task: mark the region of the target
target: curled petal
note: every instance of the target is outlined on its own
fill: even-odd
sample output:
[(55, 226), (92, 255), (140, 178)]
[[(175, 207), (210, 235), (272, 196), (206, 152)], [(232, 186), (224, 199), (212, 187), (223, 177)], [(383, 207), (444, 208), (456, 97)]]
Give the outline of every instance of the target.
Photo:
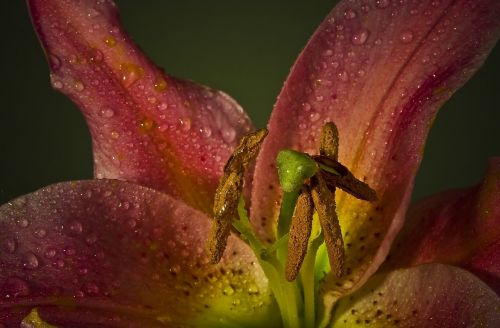
[(339, 302), (335, 315), (335, 321), (332, 326), (339, 327), (353, 327), (369, 325), (371, 327), (437, 327), (441, 328), (450, 327), (498, 327), (500, 323), (500, 298), (482, 282), (467, 271), (451, 266), (439, 264), (428, 264), (421, 266), (393, 271), (386, 274), (380, 273), (373, 276), (368, 281), (360, 290)]
[(391, 268), (406, 267), (423, 263), (438, 262), (463, 266), (485, 277), (490, 286), (500, 293), (500, 263), (499, 259), (500, 231), (500, 158), (492, 158), (490, 162), (484, 181), (477, 187), (461, 190), (448, 191), (426, 199), (418, 203), (410, 209), (405, 226), (396, 240), (386, 265)]
[(391, 243), (402, 226), (409, 201), (415, 175), (420, 162), (425, 138), (438, 109), (480, 66), (500, 35), (500, 2), (496, 0), (390, 1), (346, 1), (341, 2), (328, 16), (315, 33), (293, 67), (275, 106), (269, 125), (269, 135), (257, 160), (253, 187), (251, 216), (264, 238), (273, 235), (280, 195), (276, 192), (277, 176), (273, 161), (280, 149), (289, 148), (317, 154), (322, 126), (327, 122), (335, 122), (339, 132), (339, 161), (352, 171), (353, 175), (374, 189), (379, 201), (370, 203), (354, 199), (343, 192), (337, 193), (337, 208), (346, 246), (346, 276), (340, 281), (331, 276), (324, 287), (327, 308), (340, 296), (350, 292), (361, 285), (373, 273), (386, 257)]
[(166, 192), (207, 213), (211, 213), (213, 194), (225, 163), (240, 137), (251, 129), (251, 122), (237, 103), (224, 93), (167, 75), (149, 60), (122, 29), (115, 4), (111, 1), (28, 0), (33, 21), (50, 63), (52, 86), (71, 98), (82, 110), (92, 135), (96, 177), (126, 180)]
[(94, 180), (57, 184), (25, 196), (0, 207), (0, 322), (14, 328), (35, 308), (43, 321), (62, 327), (178, 327), (258, 325), (260, 320), (271, 320), (273, 316), (266, 318), (273, 305), (265, 277), (250, 249), (236, 237), (229, 237), (226, 255), (218, 265), (210, 265), (204, 247), (211, 221), (204, 215), (172, 197), (144, 187), (116, 180)]

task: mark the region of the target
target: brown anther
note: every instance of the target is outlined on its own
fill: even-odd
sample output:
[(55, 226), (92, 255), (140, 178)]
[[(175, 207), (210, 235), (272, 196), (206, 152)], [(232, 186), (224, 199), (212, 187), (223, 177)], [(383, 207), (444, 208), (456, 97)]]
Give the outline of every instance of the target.
[(260, 129), (247, 135), (242, 138), (230, 157), (224, 168), (224, 173), (226, 174), (230, 172), (239, 171), (243, 171), (248, 165), (257, 155), (259, 151), (261, 145), (268, 133), (267, 129)]
[(323, 127), (321, 132), (320, 141), (320, 154), (331, 158), (336, 160), (338, 158), (339, 142), (339, 137), (338, 130), (336, 126), (333, 122), (327, 122)]
[(326, 156), (313, 156), (313, 159), (318, 163), (324, 178), (327, 184), (330, 189), (337, 187), (354, 196), (359, 199), (360, 199), (372, 202), (377, 200), (376, 192), (365, 183), (359, 180), (344, 166), (336, 160)]
[(344, 273), (345, 251), (339, 221), (336, 212), (335, 198), (334, 195), (335, 187), (331, 192), (322, 176), (322, 172), (320, 170), (312, 179), (312, 188), (311, 192), (314, 206), (318, 214), (320, 224), (322, 229), (329, 258), (331, 269), (337, 277), (341, 277)]
[(287, 280), (291, 282), (295, 280), (299, 272), (307, 251), (309, 238), (311, 234), (314, 209), (313, 203), (309, 189), (304, 185), (297, 200), (292, 218), (290, 232), (289, 230), (288, 250), (285, 273)]
[(214, 214), (214, 220), (208, 242), (208, 251), (211, 263), (216, 264), (220, 261), (226, 247), (228, 238), (232, 227), (232, 220), (237, 217), (237, 211), (239, 200), (242, 194), (245, 170), (249, 164), (256, 156), (267, 133), (267, 129), (260, 129), (243, 137), (228, 161), (224, 168), (224, 174), (219, 183), (215, 195), (213, 210)]

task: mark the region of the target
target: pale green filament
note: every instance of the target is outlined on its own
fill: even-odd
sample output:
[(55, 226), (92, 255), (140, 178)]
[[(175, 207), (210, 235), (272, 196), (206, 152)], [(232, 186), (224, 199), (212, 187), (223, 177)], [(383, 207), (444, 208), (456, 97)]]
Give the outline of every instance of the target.
[[(286, 232), (272, 245), (266, 246), (258, 239), (254, 233), (245, 208), (243, 199), (241, 199), (238, 208), (239, 220), (233, 220), (233, 226), (247, 242), (254, 252), (269, 282), (270, 288), (280, 310), (284, 328), (316, 328), (316, 315), (318, 303), (316, 299), (319, 281), (315, 271), (316, 253), (323, 240), (318, 223), (313, 225), (313, 231), (308, 250), (299, 278), (293, 282), (286, 281), (285, 268), (288, 240), (289, 236)], [(296, 196), (289, 198), (285, 206), (282, 202), (280, 218), (291, 216), (296, 200)]]

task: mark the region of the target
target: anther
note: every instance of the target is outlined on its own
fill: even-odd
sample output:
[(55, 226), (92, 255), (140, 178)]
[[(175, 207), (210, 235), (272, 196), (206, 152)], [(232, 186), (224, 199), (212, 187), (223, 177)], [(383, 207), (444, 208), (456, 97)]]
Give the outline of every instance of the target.
[(266, 129), (260, 129), (243, 137), (226, 164), (224, 168), (224, 174), (220, 181), (217, 189), (215, 195), (213, 210), (214, 214), (214, 220), (208, 242), (208, 250), (210, 261), (214, 264), (218, 263), (221, 259), (227, 244), (227, 240), (231, 230), (233, 218), (237, 218), (237, 207), (243, 190), (244, 176), (245, 171), (249, 164), (257, 155), (261, 145), (268, 133)]
[(298, 197), (292, 218), (291, 227), (289, 233), (288, 250), (285, 273), (287, 280), (291, 282), (295, 280), (299, 272), (307, 251), (309, 239), (311, 234), (314, 209), (312, 198), (308, 187), (304, 186), (301, 191), (300, 195)]
[(320, 155), (326, 156), (333, 159), (337, 160), (338, 156), (339, 144), (339, 135), (338, 130), (336, 126), (333, 122), (327, 122), (323, 127), (321, 132), (320, 141)]
[(312, 188), (311, 192), (314, 206), (317, 212), (324, 237), (327, 251), (329, 258), (331, 269), (337, 277), (341, 277), (344, 273), (344, 268), (345, 256), (344, 245), (338, 217), (337, 217), (334, 193), (335, 189), (331, 191), (324, 180), (321, 171), (311, 179), (312, 183)]

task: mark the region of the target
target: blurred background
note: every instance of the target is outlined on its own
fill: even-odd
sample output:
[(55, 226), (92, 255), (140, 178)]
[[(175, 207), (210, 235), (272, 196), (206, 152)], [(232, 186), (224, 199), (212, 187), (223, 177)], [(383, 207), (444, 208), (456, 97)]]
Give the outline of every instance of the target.
[[(134, 39), (153, 60), (171, 74), (196, 81), (225, 91), (234, 97), (247, 111), (258, 128), (266, 125), (273, 104), (293, 62), (311, 34), (336, 2), (332, 0), (270, 1), (189, 0), (177, 1), (155, 0), (117, 0), (125, 26)], [(51, 89), (45, 59), (29, 20), (24, 1), (4, 1), (1, 16), (2, 64), (0, 124), (0, 203), (55, 182), (92, 178), (91, 144), (87, 128), (77, 108), (65, 97)], [(497, 46), (484, 66), (464, 88), (455, 94), (440, 112), (430, 134), (423, 162), (417, 178), (414, 200), (438, 191), (475, 184), (482, 178), (487, 159), (500, 153), (500, 47)]]

